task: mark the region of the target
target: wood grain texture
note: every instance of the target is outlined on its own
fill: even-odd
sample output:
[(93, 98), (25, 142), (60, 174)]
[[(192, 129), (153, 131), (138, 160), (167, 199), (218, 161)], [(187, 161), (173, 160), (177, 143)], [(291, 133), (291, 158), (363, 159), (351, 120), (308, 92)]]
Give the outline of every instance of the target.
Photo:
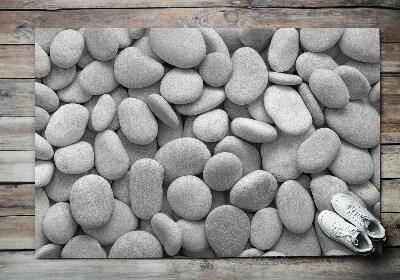
[(35, 149), (34, 143), (35, 125), (35, 117), (0, 117), (0, 150), (12, 150), (19, 151), (23, 150), (34, 151)]
[(389, 179), (394, 178), (400, 178), (400, 145), (382, 145), (381, 148), (381, 178)]
[[(154, 9), (81, 9), (50, 11), (0, 11), (0, 41), (4, 44), (32, 44), (34, 40), (34, 27), (67, 27), (71, 28), (92, 27), (206, 27), (296, 27), (380, 27), (382, 42), (400, 42), (400, 14), (397, 10), (391, 9), (363, 8), (350, 9), (346, 8), (302, 9), (279, 8), (257, 9), (220, 7), (212, 8), (176, 8)], [(84, 5), (94, 1), (74, 1)], [(21, 2), (9, 0), (9, 2)]]
[(336, 0), (332, 1), (316, 0), (308, 0), (286, 1), (262, 0), (252, 0), (250, 6), (254, 8), (266, 7), (270, 8), (275, 7), (284, 7), (291, 8), (296, 7), (300, 8), (313, 7), (317, 8), (338, 7), (372, 7), (395, 8), (400, 8), (400, 0), (385, 0), (381, 1), (377, 0)]
[(0, 182), (26, 183), (34, 183), (34, 163), (35, 151), (0, 151)]
[(10, 216), (6, 217), (0, 217), (0, 249), (4, 250), (17, 249), (34, 249), (35, 245), (34, 216)]
[(35, 204), (34, 187), (32, 184), (31, 187), (8, 187), (0, 186), (0, 216), (7, 216), (30, 215), (35, 215)]
[(395, 179), (393, 180), (382, 180), (381, 183), (381, 211), (384, 212), (400, 212), (400, 179)]
[(34, 111), (35, 96), (34, 87), (34, 79), (25, 79), (27, 80), (20, 79), (16, 80), (10, 79), (0, 79), (0, 117), (5, 116), (34, 116), (35, 112)]
[(391, 247), (394, 246), (400, 246), (400, 213), (382, 213), (381, 216), (381, 220), (383, 225), (384, 225), (386, 232), (387, 239), (383, 244), (383, 246)]

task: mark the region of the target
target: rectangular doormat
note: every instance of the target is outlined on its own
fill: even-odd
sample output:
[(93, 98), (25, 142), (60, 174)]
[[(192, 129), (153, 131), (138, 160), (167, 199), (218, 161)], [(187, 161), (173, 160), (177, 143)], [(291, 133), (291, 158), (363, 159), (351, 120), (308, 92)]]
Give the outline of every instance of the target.
[(277, 29), (143, 28), (59, 29), (35, 29), (35, 90), (36, 208), (35, 212), (36, 258), (210, 258), (233, 257), (320, 256), (368, 254), (373, 251), (372, 239), (383, 239), (384, 231), (380, 224), (380, 52), (379, 29), (369, 28), (281, 28)]

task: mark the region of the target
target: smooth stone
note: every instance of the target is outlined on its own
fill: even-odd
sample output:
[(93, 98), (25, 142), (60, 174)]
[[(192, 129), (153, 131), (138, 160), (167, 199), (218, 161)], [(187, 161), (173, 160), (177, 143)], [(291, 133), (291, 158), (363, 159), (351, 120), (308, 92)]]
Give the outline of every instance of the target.
[(341, 65), (333, 71), (338, 74), (345, 84), (349, 92), (350, 100), (360, 99), (368, 95), (371, 89), (369, 82), (367, 79), (360, 71), (353, 67), (345, 65)]
[(375, 203), (379, 202), (380, 200), (380, 191), (369, 181), (367, 182), (362, 184), (356, 185), (350, 185), (348, 186), (349, 190), (359, 197), (365, 204), (369, 209), (373, 207)]
[(47, 54), (42, 48), (39, 44), (35, 43), (35, 77), (40, 78), (42, 78), (46, 76), (50, 73), (51, 69), (51, 65), (49, 56)]
[(380, 167), (381, 162), (380, 159), (381, 155), (381, 151), (380, 144), (377, 145), (370, 150), (370, 154), (372, 159), (373, 165), (373, 174), (371, 178), (371, 181), (378, 190), (380, 190), (381, 166)]
[(323, 210), (327, 210), (334, 211), (334, 210), (331, 204), (332, 197), (336, 194), (340, 193), (347, 194), (349, 193), (348, 187), (344, 181), (336, 177), (329, 175), (324, 175), (312, 179), (310, 185), (312, 194), (315, 204), (318, 209), (321, 213)]
[(213, 87), (219, 87), (224, 85), (227, 83), (231, 76), (233, 68), (232, 63), (229, 56), (221, 53), (216, 52), (208, 54), (199, 67), (199, 73), (204, 81), (204, 82)]
[(50, 52), (50, 47), (51, 43), (56, 35), (60, 32), (64, 30), (64, 28), (35, 28), (34, 32), (34, 36), (35, 42), (39, 44), (47, 54), (48, 53)]
[(282, 253), (274, 251), (268, 251), (268, 252), (262, 255), (262, 257), (284, 257), (286, 256)]
[(301, 83), (298, 87), (298, 92), (310, 113), (312, 117), (313, 124), (317, 126), (321, 126), (325, 123), (325, 119), (324, 115), (323, 110), (309, 87), (307, 83)]
[(120, 86), (109, 93), (113, 99), (115, 103), (116, 111), (110, 125), (109, 124), (109, 129), (115, 131), (119, 129), (120, 127), (120, 125), (118, 115), (118, 109), (120, 104), (124, 99), (128, 98), (128, 94), (126, 89), (124, 87)]
[(139, 39), (143, 36), (144, 36), (145, 33), (147, 29), (145, 28), (128, 28), (128, 32), (131, 38), (134, 39)]
[(133, 164), (129, 172), (129, 188), (131, 207), (134, 214), (141, 219), (151, 219), (152, 216), (160, 211), (162, 206), (163, 194), (162, 184), (164, 177), (164, 169), (162, 165), (153, 159), (148, 159), (144, 158), (137, 161)]
[(337, 133), (340, 137), (354, 145), (363, 148), (371, 148), (380, 143), (380, 115), (376, 110), (367, 103), (360, 101), (355, 101), (349, 103), (345, 108), (339, 109), (331, 109), (327, 108), (325, 111), (325, 116), (328, 126)]
[(34, 204), (35, 206), (34, 210), (35, 214), (35, 229), (34, 227), (35, 235), (35, 246), (36, 250), (38, 250), (50, 242), (48, 238), (46, 236), (43, 229), (43, 221), (50, 206), (49, 199), (46, 194), (43, 188), (35, 188), (34, 192), (35, 200)]
[(151, 85), (155, 83), (162, 78), (164, 74), (164, 70), (163, 65), (151, 58), (145, 55), (138, 49), (134, 47), (129, 47), (120, 52), (117, 57), (114, 64), (114, 74), (116, 79), (119, 83), (125, 87), (130, 88), (143, 88)]
[(309, 129), (312, 124), (312, 117), (302, 99), (296, 90), (288, 86), (273, 85), (267, 88), (264, 98), (264, 105), (266, 110), (278, 128), (287, 134), (294, 135), (300, 135), (305, 133)]
[(380, 99), (381, 92), (380, 89), (380, 82), (379, 82), (375, 84), (369, 92), (368, 94), (368, 98), (371, 103), (378, 102)]
[(158, 129), (157, 142), (159, 147), (161, 147), (167, 143), (173, 140), (178, 139), (183, 137), (183, 128), (182, 117), (178, 114), (176, 114), (178, 121), (178, 122), (177, 126), (171, 127), (161, 121), (158, 121)]
[(280, 85), (298, 85), (302, 83), (302, 79), (301, 77), (296, 75), (283, 73), (275, 72), (269, 72), (268, 74), (268, 78), (269, 82)]
[(157, 94), (153, 94), (149, 96), (147, 100), (147, 104), (150, 109), (155, 116), (160, 120), (167, 125), (171, 127), (174, 127), (179, 126), (179, 120), (177, 115), (174, 110), (170, 105), (161, 95)]
[(114, 208), (115, 203), (111, 187), (107, 180), (100, 176), (96, 175), (87, 175), (75, 181), (70, 191), (70, 203), (72, 214), (76, 222), (83, 227), (88, 228), (96, 228), (105, 225), (111, 218)]
[(180, 68), (191, 68), (200, 64), (206, 55), (206, 45), (200, 30), (193, 28), (151, 28), (149, 34), (150, 45), (152, 49), (161, 59), (170, 64)]
[(355, 60), (351, 60), (345, 63), (345, 65), (350, 66), (357, 69), (358, 70), (365, 76), (371, 85), (375, 84), (375, 83), (379, 82), (380, 78), (380, 63), (368, 63), (362, 62)]
[(252, 248), (251, 248), (243, 251), (238, 257), (244, 258), (248, 258), (261, 257), (264, 253), (264, 251), (258, 249)]
[(43, 229), (46, 236), (51, 242), (62, 245), (70, 241), (74, 236), (78, 226), (73, 217), (71, 211), (70, 204), (65, 202), (58, 202), (50, 207), (47, 212), (43, 221)]
[(220, 109), (214, 109), (214, 110), (204, 113), (200, 115), (194, 120), (193, 125), (193, 131), (196, 137), (201, 140), (207, 142), (215, 142), (220, 140), (225, 137), (228, 131), (229, 122), (228, 120), (228, 116), (226, 112)]
[(208, 187), (213, 190), (220, 191), (225, 191), (231, 189), (234, 184), (242, 177), (243, 168), (240, 159), (235, 155), (231, 153), (225, 152), (221, 152), (211, 157), (207, 162), (204, 167), (203, 174), (203, 178)]
[(234, 103), (238, 105), (246, 105), (256, 100), (264, 91), (268, 82), (268, 71), (266, 66), (260, 55), (255, 50), (248, 47), (243, 47), (234, 52), (231, 58), (233, 69), (232, 74), (229, 80), (225, 85), (225, 90), (227, 98)]
[(232, 121), (231, 126), (232, 133), (236, 136), (251, 143), (261, 143), (270, 142), (274, 141), (277, 137), (277, 133), (276, 129), (272, 126), (266, 123), (259, 121), (247, 118), (237, 118)]
[(223, 40), (229, 51), (230, 52), (234, 52), (238, 49), (242, 47), (244, 47), (244, 45), (240, 39), (242, 33), (242, 29), (240, 28), (214, 28), (214, 29), (219, 35)]
[(380, 45), (379, 28), (346, 28), (340, 41), (339, 40), (339, 45), (342, 52), (351, 58), (360, 61), (370, 63), (376, 63), (380, 62)]
[(206, 46), (206, 54), (215, 53), (215, 52), (224, 54), (230, 58), (230, 54), (228, 49), (224, 41), (218, 33), (212, 28), (199, 28), (199, 29), (203, 36)]
[(59, 171), (65, 174), (81, 174), (88, 171), (93, 167), (94, 163), (94, 151), (92, 145), (84, 141), (80, 141), (71, 145), (59, 148), (55, 151), (54, 156), (54, 161), (56, 166)]
[(310, 183), (312, 179), (310, 175), (305, 173), (303, 173), (295, 180), (299, 183), (309, 192), (311, 192)]
[(127, 28), (114, 28), (114, 30), (117, 34), (119, 44), (119, 48), (125, 48), (129, 47), (132, 43), (133, 39), (130, 35), (129, 33), (129, 29)]
[(216, 88), (208, 86), (204, 86), (203, 91), (199, 98), (193, 102), (186, 104), (176, 105), (175, 110), (179, 113), (185, 115), (199, 115), (215, 108), (221, 104), (226, 98), (225, 92), (223, 88)]
[[(89, 52), (85, 43), (84, 46), (81, 57), (80, 58), (77, 63), (78, 66), (82, 68), (84, 68), (89, 64), (95, 60)], [(85, 32), (86, 28), (81, 28), (77, 30), (83, 37)]]
[(309, 85), (311, 90), (317, 99), (325, 106), (329, 108), (343, 108), (349, 103), (350, 95), (345, 83), (337, 73), (331, 70), (325, 69), (317, 69), (313, 71), (309, 78)]
[(212, 201), (212, 197), (211, 192), (208, 186), (200, 179), (191, 175), (180, 177), (172, 182), (169, 186), (167, 193), (167, 197), (169, 204), (174, 212), (183, 218), (190, 220), (199, 220), (205, 217), (209, 213)]
[(187, 175), (196, 175), (201, 173), (206, 163), (211, 156), (211, 155), (206, 145), (197, 139), (188, 137), (177, 139), (167, 143), (158, 150), (154, 158), (157, 161), (164, 167), (165, 177), (165, 182), (170, 183), (179, 177)]
[(144, 158), (153, 158), (155, 155), (157, 151), (157, 143), (158, 142), (154, 141), (149, 144), (145, 145), (140, 145), (130, 142), (122, 132), (120, 129), (117, 133), (128, 155), (129, 159), (129, 166), (130, 166), (138, 160)]
[(188, 220), (184, 219), (179, 219), (177, 223), (182, 233), (182, 248), (195, 253), (199, 253), (209, 248), (209, 245), (206, 237), (205, 228), (205, 220), (195, 221)]
[(80, 80), (81, 71), (78, 71), (74, 79), (71, 84), (70, 84), (66, 87), (57, 91), (57, 94), (60, 100), (65, 102), (68, 103), (78, 103), (78, 104), (87, 102), (88, 101), (92, 98), (92, 94), (86, 92), (80, 84), (79, 80)]
[(201, 77), (195, 70), (191, 69), (185, 69), (175, 68), (165, 74), (161, 81), (160, 90), (161, 95), (169, 102), (175, 104), (187, 104), (193, 102), (198, 99), (201, 95), (203, 90), (203, 81)]
[(54, 169), (55, 169), (53, 162), (49, 161), (45, 161), (37, 160), (35, 162), (35, 187), (42, 187), (47, 185), (50, 181), (54, 173)]
[(56, 202), (68, 201), (69, 199), (70, 190), (75, 182), (80, 178), (88, 174), (86, 173), (78, 174), (74, 175), (70, 174), (65, 174), (56, 169), (53, 176), (48, 184), (44, 188), (49, 198), (50, 199)]
[(284, 228), (282, 232), (281, 236), (278, 241), (271, 249), (271, 251), (276, 251), (281, 253), (285, 256), (321, 256), (321, 250), (317, 236), (315, 230), (312, 225), (305, 233), (299, 234), (294, 233)]
[(48, 112), (51, 113), (58, 109), (59, 107), (59, 98), (55, 92), (50, 88), (43, 84), (35, 82), (35, 105), (44, 109)]
[(266, 250), (272, 248), (278, 240), (281, 235), (283, 228), (282, 222), (280, 220), (279, 215), (277, 209), (268, 207), (258, 210), (251, 221), (250, 240), (251, 244), (256, 248), (260, 250)]
[(43, 137), (36, 133), (35, 134), (35, 159), (44, 160), (49, 160), (53, 157), (54, 153), (54, 151), (52, 147), (47, 140), (43, 138)]
[(108, 94), (103, 94), (105, 95), (101, 95), (91, 113), (91, 120), (93, 128), (97, 131), (102, 131), (106, 129), (111, 123), (113, 119), (116, 112), (116, 106), (113, 98)]
[(247, 104), (248, 113), (249, 113), (251, 117), (258, 121), (263, 122), (270, 124), (273, 124), (274, 122), (266, 110), (264, 104), (264, 97), (265, 93), (261, 95), (255, 100), (255, 101), (249, 104)]
[(69, 68), (62, 68), (52, 64), (50, 73), (46, 76), (42, 78), (42, 82), (47, 86), (53, 90), (58, 90), (62, 89), (66, 87), (73, 82), (74, 79), (76, 74), (76, 67), (75, 65)]
[(68, 242), (64, 247), (61, 253), (61, 258), (70, 259), (98, 259), (107, 258), (106, 251), (102, 248), (100, 244), (97, 240), (92, 237), (85, 235), (77, 235)]
[(237, 257), (244, 250), (250, 234), (250, 221), (244, 211), (232, 205), (224, 205), (213, 210), (207, 217), (205, 225), (206, 237), (211, 247), (219, 257)]
[(249, 143), (238, 138), (234, 136), (226, 136), (216, 145), (214, 150), (214, 154), (218, 154), (224, 152), (228, 152), (233, 154), (237, 156), (240, 160), (242, 164), (243, 170), (243, 176), (244, 176), (254, 171), (261, 169), (261, 159), (260, 154), (257, 148)]
[(141, 51), (142, 53), (143, 54), (161, 63), (164, 63), (162, 59), (151, 49), (149, 38), (148, 36), (143, 36), (145, 37), (142, 37), (136, 41), (134, 43), (132, 46), (135, 47)]
[(68, 68), (74, 66), (79, 60), (83, 52), (84, 44), (84, 37), (78, 31), (71, 29), (67, 29), (58, 33), (54, 38), (50, 46), (50, 58), (54, 64), (60, 67), (64, 68)]
[(115, 198), (120, 201), (130, 206), (131, 204), (130, 199), (129, 180), (129, 172), (128, 172), (121, 178), (113, 181), (111, 187), (112, 185), (112, 190)]
[(177, 223), (165, 214), (161, 213), (156, 213), (151, 219), (151, 226), (154, 234), (162, 245), (166, 253), (170, 256), (176, 255), (181, 248), (182, 244), (182, 231)]
[(336, 133), (332, 130), (328, 128), (322, 128), (317, 130), (299, 146), (297, 153), (297, 164), (300, 171), (307, 173), (315, 173), (320, 172), (326, 169), (331, 164), (338, 154), (341, 146), (340, 139)]
[(109, 129), (104, 131), (100, 132), (96, 135), (94, 146), (95, 160), (95, 166), (100, 175), (107, 179), (111, 180), (115, 180), (120, 178), (125, 175), (129, 167), (129, 159), (128, 155), (117, 134)]
[(324, 53), (305, 52), (298, 56), (296, 63), (296, 69), (298, 74), (304, 81), (308, 83), (310, 75), (317, 69), (324, 69), (333, 70), (338, 67), (338, 64), (328, 55)]
[(102, 61), (107, 61), (115, 57), (118, 51), (119, 47), (119, 42), (117, 32), (114, 28), (89, 28), (84, 31), (85, 42), (88, 50), (91, 55), (96, 59)]
[(114, 70), (112, 62), (104, 62), (95, 60), (86, 66), (81, 72), (79, 76), (79, 83), (83, 89), (83, 90), (92, 95), (99, 95), (109, 93), (115, 89), (119, 84), (114, 75)]
[(160, 94), (160, 89), (161, 81), (158, 81), (158, 82), (150, 86), (143, 88), (135, 88), (137, 89), (129, 88), (128, 91), (128, 96), (132, 98), (135, 98), (141, 100), (146, 103), (148, 99), (149, 96), (153, 94)]
[(155, 236), (147, 232), (143, 231), (132, 231), (121, 236), (112, 246), (109, 254), (109, 258), (163, 258), (163, 253), (162, 246)]
[(338, 155), (330, 166), (329, 165), (329, 170), (337, 177), (343, 180), (348, 184), (361, 184), (367, 182), (372, 176), (374, 167), (373, 166), (372, 159), (368, 151), (368, 150), (357, 147), (345, 141), (341, 141), (341, 147), (340, 151)]
[(240, 29), (240, 33), (239, 40), (247, 47), (249, 47), (254, 49), (259, 52), (260, 52), (269, 44), (270, 44), (272, 38), (277, 29), (273, 28), (242, 28)]
[(158, 125), (156, 120), (146, 103), (138, 99), (132, 98), (126, 98), (120, 103), (118, 110), (118, 116), (122, 131), (127, 138), (132, 142), (136, 144), (143, 145), (149, 144), (155, 140), (157, 136), (158, 130)]
[(378, 202), (374, 204), (372, 208), (372, 211), (371, 211), (374, 216), (379, 220), (381, 220), (381, 207), (380, 202)]
[(131, 208), (127, 205), (119, 200), (115, 199), (115, 203), (114, 208), (112, 215), (106, 224), (102, 226), (94, 228), (88, 228), (82, 227), (83, 231), (88, 235), (96, 239), (103, 246), (108, 246), (114, 244), (117, 239), (126, 233), (133, 231), (138, 227), (139, 221), (137, 217), (133, 214)]
[(268, 207), (274, 199), (278, 189), (278, 184), (276, 180), (272, 174), (266, 171), (261, 170), (257, 170), (250, 173), (241, 178), (232, 188), (230, 192), (230, 203), (246, 211), (253, 212), (260, 210), (260, 209)]
[(233, 119), (241, 117), (244, 118), (251, 118), (251, 116), (249, 112), (248, 107), (247, 105), (238, 105), (234, 103), (228, 99), (225, 99), (223, 106), (224, 111), (228, 114), (229, 118), (233, 120)]
[(36, 259), (57, 259), (61, 258), (61, 252), (63, 247), (60, 245), (52, 243), (45, 245), (36, 251), (35, 256)]
[(268, 57), (268, 61), (272, 69), (276, 72), (284, 72), (288, 70), (295, 64), (297, 56), (299, 52), (299, 35), (298, 31), (294, 28), (279, 28), (274, 34), (271, 41), (269, 48)]
[(300, 33), (300, 41), (303, 47), (309, 51), (316, 52), (325, 52), (331, 48), (339, 41), (343, 34), (344, 30), (343, 28), (301, 28)]
[(315, 213), (314, 204), (313, 200), (308, 191), (303, 188), (298, 182), (292, 180), (288, 180), (280, 186), (275, 199), (276, 205), (278, 210), (279, 216), (285, 228), (294, 233), (298, 234), (305, 233), (309, 230), (312, 225), (314, 218)]

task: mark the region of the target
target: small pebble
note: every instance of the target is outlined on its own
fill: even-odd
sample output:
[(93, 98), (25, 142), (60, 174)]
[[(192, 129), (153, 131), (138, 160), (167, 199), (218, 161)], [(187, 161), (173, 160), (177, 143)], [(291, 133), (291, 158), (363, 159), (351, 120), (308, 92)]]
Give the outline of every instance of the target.
[(269, 72), (268, 75), (269, 82), (280, 85), (298, 85), (302, 83), (302, 78), (296, 75), (283, 73), (275, 72)]
[(138, 160), (144, 158), (153, 158), (155, 155), (157, 151), (157, 143), (158, 142), (154, 141), (149, 144), (145, 145), (140, 145), (130, 142), (122, 132), (121, 130), (118, 130), (117, 134), (119, 137), (128, 155), (129, 159), (129, 166), (130, 166)]
[(56, 93), (50, 88), (43, 84), (35, 82), (35, 105), (44, 109), (48, 112), (51, 113), (58, 109), (59, 107), (59, 99)]
[(362, 184), (356, 185), (350, 185), (348, 186), (349, 190), (358, 196), (365, 204), (369, 209), (373, 207), (375, 203), (379, 202), (380, 198), (380, 193), (376, 187), (370, 182), (369, 181), (367, 182)]
[(35, 28), (34, 33), (35, 42), (39, 44), (47, 54), (48, 53), (50, 52), (50, 47), (51, 43), (56, 35), (60, 32), (64, 30), (64, 28)]
[(250, 241), (252, 245), (256, 248), (260, 250), (266, 250), (272, 248), (278, 240), (281, 235), (283, 228), (282, 222), (280, 220), (279, 215), (277, 209), (268, 207), (258, 210), (251, 221)]
[(264, 97), (265, 93), (261, 95), (255, 100), (255, 101), (247, 105), (248, 112), (253, 119), (270, 124), (273, 124), (274, 122), (266, 110), (264, 104)]
[(132, 231), (121, 236), (112, 246), (109, 254), (109, 258), (163, 258), (163, 253), (162, 246), (155, 236), (147, 232), (143, 231)]
[(360, 71), (353, 67), (345, 65), (341, 65), (333, 71), (338, 74), (345, 84), (349, 92), (350, 100), (360, 99), (368, 95), (371, 89), (369, 82), (367, 79)]
[(259, 121), (251, 119), (245, 118), (237, 118), (232, 121), (231, 126), (232, 133), (236, 136), (242, 138), (242, 139), (252, 143), (261, 143), (270, 142), (274, 141), (277, 137), (277, 133), (276, 129), (272, 126), (266, 123)]
[(57, 259), (61, 258), (61, 252), (63, 247), (60, 245), (52, 243), (51, 243), (42, 247), (36, 251), (35, 256), (38, 259)]
[(183, 248), (191, 252), (198, 253), (202, 252), (210, 247), (209, 246), (206, 236), (205, 229), (205, 220), (195, 221), (188, 220), (184, 219), (179, 219), (177, 223), (182, 233), (182, 248)]
[(88, 93), (84, 89), (80, 84), (79, 80), (82, 72), (80, 71), (78, 72), (77, 72), (73, 82), (66, 87), (57, 91), (57, 94), (60, 99), (61, 100), (67, 103), (84, 103), (88, 101), (92, 98), (92, 94)]
[(298, 87), (298, 92), (310, 113), (312, 117), (313, 124), (317, 126), (321, 126), (325, 123), (325, 119), (324, 115), (323, 110), (312, 92), (309, 87), (307, 83), (301, 83)]
[(331, 48), (339, 41), (343, 34), (344, 28), (302, 28), (300, 31), (300, 40), (303, 47), (305, 47), (308, 51), (317, 52), (325, 52)]
[(84, 37), (78, 31), (71, 29), (67, 29), (58, 33), (54, 38), (50, 46), (50, 58), (53, 63), (58, 66), (64, 68), (68, 68), (74, 66), (79, 60), (83, 52), (84, 44)]
[(207, 55), (199, 67), (199, 73), (204, 81), (204, 82), (213, 87), (218, 87), (222, 86), (226, 84), (230, 78), (232, 73), (232, 63), (229, 56), (224, 55), (226, 54), (215, 52)]
[(182, 244), (182, 230), (176, 222), (166, 215), (162, 213), (157, 213), (152, 217), (151, 222), (151, 226), (154, 234), (163, 246), (166, 253), (170, 256), (176, 255), (181, 248)]
[(351, 61), (346, 62), (346, 65), (355, 68), (361, 72), (367, 79), (371, 85), (376, 84), (380, 79), (380, 63), (367, 63), (354, 60), (349, 60)]
[(161, 95), (157, 94), (152, 94), (147, 98), (147, 102), (146, 102), (148, 106), (154, 115), (160, 120), (167, 125), (171, 127), (175, 127), (179, 126), (179, 120), (177, 115), (173, 109), (170, 105)]
[(277, 29), (273, 28), (241, 28), (240, 33), (239, 39), (246, 47), (250, 47), (254, 49), (259, 52), (263, 50), (270, 43), (273, 36)]
[(252, 248), (251, 248), (243, 251), (238, 257), (248, 258), (261, 257), (264, 253), (264, 251), (258, 249)]
[(218, 33), (212, 28), (199, 28), (199, 29), (203, 36), (206, 46), (206, 54), (214, 53), (216, 52), (221, 53), (229, 57), (230, 57), (230, 54), (228, 48), (225, 43), (224, 41)]
[(277, 72), (284, 72), (288, 70), (295, 64), (297, 56), (299, 52), (299, 35), (298, 31), (294, 28), (279, 28), (274, 34), (271, 41), (269, 48), (268, 57), (268, 61), (272, 69)]
[(56, 168), (54, 174), (50, 181), (44, 188), (47, 194), (50, 199), (56, 202), (69, 201), (70, 190), (75, 182), (80, 178), (88, 174), (86, 173), (78, 174), (74, 175), (70, 174), (65, 174), (61, 172)]
[(373, 174), (371, 178), (371, 181), (378, 190), (380, 190), (380, 183), (381, 171), (380, 173), (381, 165), (381, 160), (380, 162), (381, 153), (380, 144), (379, 144), (370, 150), (370, 154), (372, 159), (373, 165)]
[(312, 179), (310, 175), (305, 173), (303, 173), (295, 180), (299, 183), (309, 192), (311, 192), (310, 183)]
[(102, 131), (106, 129), (111, 123), (113, 119), (116, 112), (116, 108), (114, 100), (110, 95), (106, 94), (104, 94), (99, 98), (91, 113), (91, 121), (93, 128), (97, 131)]
[(55, 167), (54, 166), (53, 162), (49, 161), (44, 161), (39, 160), (35, 161), (35, 187), (42, 187), (47, 185), (50, 181), (53, 175)]
[(332, 197), (336, 194), (340, 193), (347, 194), (349, 193), (348, 187), (344, 181), (334, 176), (328, 175), (324, 175), (312, 179), (310, 185), (312, 193), (313, 198), (316, 206), (320, 212), (327, 210), (334, 211), (334, 210), (331, 204)]
[(131, 45), (134, 47), (135, 47), (141, 51), (142, 53), (143, 54), (161, 63), (165, 63), (163, 61), (151, 48), (149, 40), (149, 37), (146, 36), (142, 37), (133, 43), (135, 44)]
[(47, 86), (53, 90), (59, 90), (66, 87), (73, 82), (74, 79), (76, 74), (76, 67), (75, 65), (71, 67), (67, 68), (62, 68), (52, 64), (50, 73), (45, 77), (42, 78), (43, 83)]
[(35, 195), (35, 209), (34, 207), (35, 214), (35, 218), (34, 216), (35, 222), (35, 246), (36, 250), (38, 250), (50, 242), (46, 236), (43, 229), (43, 221), (50, 206), (49, 200), (43, 188), (38, 188), (38, 187), (34, 189)]
[(71, 145), (57, 149), (54, 155), (54, 161), (56, 166), (58, 170), (65, 174), (81, 174), (88, 171), (93, 167), (94, 163), (94, 151), (92, 145), (84, 141), (80, 141)]
[(312, 256), (316, 257), (321, 255), (321, 250), (315, 230), (312, 225), (305, 233), (299, 234), (294, 233), (284, 228), (282, 232), (281, 236), (278, 241), (271, 249), (271, 251), (276, 251), (281, 253), (285, 256)]
[(333, 70), (338, 67), (338, 64), (328, 55), (324, 53), (305, 52), (299, 56), (296, 61), (296, 69), (298, 74), (304, 81), (308, 83), (310, 75), (317, 69), (324, 69)]
[(176, 139), (182, 138), (183, 136), (183, 130), (182, 117), (178, 114), (176, 114), (178, 120), (178, 124), (177, 126), (171, 127), (164, 123), (165, 122), (158, 121), (158, 129), (157, 142), (159, 147), (161, 147), (167, 143)]
[(215, 142), (220, 140), (225, 137), (228, 131), (229, 122), (228, 121), (228, 116), (226, 112), (220, 109), (217, 109), (204, 113), (200, 115), (194, 120), (193, 125), (193, 132), (197, 138), (203, 141), (208, 142)]
[(117, 54), (119, 46), (119, 42), (117, 32), (114, 28), (89, 28), (84, 31), (85, 42), (88, 50), (91, 55), (96, 59), (102, 61), (107, 61), (113, 58)]
[(35, 133), (35, 159), (44, 160), (49, 160), (53, 157), (54, 153), (54, 151), (52, 147), (48, 142), (48, 141), (41, 136), (39, 134)]
[(91, 259), (89, 258), (98, 259), (107, 258), (106, 251), (101, 246), (98, 241), (91, 237), (86, 235), (77, 235), (68, 242), (64, 247), (61, 253), (61, 258), (78, 259)]
[(131, 38), (134, 39), (139, 39), (145, 34), (146, 30), (146, 28), (128, 28), (128, 32)]
[(119, 44), (119, 48), (126, 48), (130, 46), (133, 40), (129, 33), (129, 29), (127, 28), (114, 28), (114, 30), (117, 34)]
[(372, 214), (379, 220), (381, 220), (381, 207), (380, 202), (378, 202), (374, 204), (372, 208)]
[(119, 118), (118, 117), (118, 109), (121, 102), (128, 97), (128, 94), (126, 89), (121, 86), (119, 86), (111, 92), (109, 93), (113, 99), (115, 103), (116, 113), (115, 111), (114, 117), (109, 126), (109, 129), (115, 131), (120, 128)]
[(244, 47), (244, 45), (240, 39), (242, 32), (240, 28), (215, 28), (214, 30), (216, 31), (223, 40), (229, 51), (230, 52), (234, 52), (238, 49), (242, 47)]
[(83, 89), (83, 90), (92, 95), (99, 95), (109, 93), (115, 89), (119, 85), (114, 75), (113, 65), (112, 62), (104, 62), (95, 60), (89, 64), (84, 68), (79, 76), (79, 83)]
[(381, 95), (380, 88), (380, 82), (379, 82), (375, 84), (369, 92), (368, 95), (369, 101), (373, 103), (376, 102), (378, 102), (380, 99), (380, 93)]
[(42, 78), (46, 76), (50, 73), (51, 69), (51, 65), (49, 56), (47, 54), (42, 48), (39, 44), (35, 43), (35, 77), (40, 78)]
[(251, 118), (251, 116), (249, 112), (248, 107), (247, 105), (238, 105), (234, 103), (228, 99), (225, 99), (223, 106), (224, 111), (228, 114), (229, 118), (233, 120), (233, 119), (241, 117), (244, 118)]
[(340, 41), (339, 40), (339, 45), (342, 52), (348, 56), (354, 59), (362, 62), (373, 63), (378, 63), (380, 60), (380, 45), (379, 28), (346, 28)]

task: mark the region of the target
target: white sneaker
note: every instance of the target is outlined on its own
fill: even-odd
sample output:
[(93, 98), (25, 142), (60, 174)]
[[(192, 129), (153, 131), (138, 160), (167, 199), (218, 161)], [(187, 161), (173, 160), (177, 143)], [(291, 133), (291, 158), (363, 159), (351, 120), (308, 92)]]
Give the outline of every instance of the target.
[(335, 213), (331, 211), (327, 210), (323, 210), (318, 217), (318, 221), (321, 228), (330, 238), (342, 244), (358, 254), (363, 255), (371, 254), (374, 250), (373, 244), (366, 234), (353, 225), (344, 220), (344, 219)]
[(331, 203), (335, 211), (342, 217), (357, 227), (361, 231), (367, 234), (371, 239), (376, 240), (385, 240), (385, 230), (379, 220), (374, 217), (367, 209), (367, 208), (349, 195), (340, 193), (333, 196)]

